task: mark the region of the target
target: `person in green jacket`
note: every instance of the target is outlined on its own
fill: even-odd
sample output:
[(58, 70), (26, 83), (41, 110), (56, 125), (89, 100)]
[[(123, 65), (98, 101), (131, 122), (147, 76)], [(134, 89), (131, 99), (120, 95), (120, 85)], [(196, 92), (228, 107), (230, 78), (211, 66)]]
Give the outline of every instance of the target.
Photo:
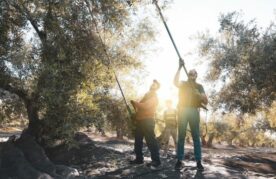
[(178, 170), (182, 169), (184, 166), (183, 162), (184, 156), (184, 148), (185, 140), (187, 125), (189, 124), (193, 140), (194, 147), (194, 151), (195, 159), (197, 163), (197, 169), (202, 171), (204, 168), (201, 162), (201, 151), (200, 130), (200, 126), (199, 128), (200, 120), (199, 109), (202, 105), (206, 105), (208, 102), (207, 97), (205, 93), (202, 85), (196, 82), (197, 76), (197, 72), (193, 69), (188, 72), (188, 81), (179, 81), (180, 70), (183, 65), (183, 61), (180, 60), (179, 66), (174, 79), (174, 83), (177, 88), (179, 88), (179, 92), (178, 115), (178, 132), (177, 155), (177, 161), (175, 165), (175, 169)]

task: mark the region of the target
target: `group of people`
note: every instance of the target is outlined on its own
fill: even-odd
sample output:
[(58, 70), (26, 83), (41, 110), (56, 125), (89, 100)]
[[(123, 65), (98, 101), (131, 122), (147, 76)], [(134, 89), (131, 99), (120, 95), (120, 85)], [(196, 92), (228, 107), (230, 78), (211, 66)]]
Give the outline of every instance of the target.
[[(197, 164), (197, 169), (202, 171), (204, 168), (201, 162), (202, 157), (201, 152), (200, 131), (199, 124), (200, 120), (199, 109), (202, 105), (206, 105), (208, 101), (202, 85), (196, 82), (197, 76), (197, 72), (191, 69), (188, 73), (188, 81), (180, 81), (179, 79), (181, 68), (184, 64), (180, 60), (179, 66), (174, 78), (174, 84), (179, 90), (179, 100), (177, 112), (168, 104), (169, 108), (164, 113), (166, 124), (165, 133), (165, 143), (167, 143), (171, 133), (173, 137), (176, 147), (177, 160), (175, 166), (175, 170), (181, 170), (184, 166), (183, 160), (184, 158), (184, 148), (187, 125), (189, 124), (190, 127), (194, 145), (194, 153)], [(136, 155), (135, 159), (130, 161), (130, 164), (140, 164), (144, 163), (143, 150), (143, 139), (145, 138), (146, 142), (151, 154), (152, 163), (146, 164), (152, 169), (158, 169), (161, 165), (159, 150), (159, 145), (154, 132), (155, 124), (154, 118), (158, 103), (158, 98), (156, 93), (160, 86), (159, 81), (154, 80), (150, 87), (150, 89), (140, 101), (130, 101), (136, 112), (135, 118), (136, 122), (134, 150)], [(165, 145), (165, 154), (168, 149), (168, 145)], [(177, 119), (177, 122), (173, 122), (173, 120)]]

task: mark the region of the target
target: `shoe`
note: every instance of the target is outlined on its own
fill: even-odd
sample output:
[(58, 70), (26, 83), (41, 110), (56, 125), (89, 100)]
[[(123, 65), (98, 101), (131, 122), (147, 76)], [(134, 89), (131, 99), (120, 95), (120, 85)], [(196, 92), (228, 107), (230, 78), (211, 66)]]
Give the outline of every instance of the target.
[(177, 161), (175, 165), (175, 170), (180, 170), (184, 167), (184, 163), (180, 160), (177, 160)]
[(142, 160), (134, 159), (136, 160), (131, 160), (130, 159), (129, 164), (135, 165), (142, 164), (145, 162)]
[(152, 161), (152, 162), (147, 164), (147, 167), (150, 167), (151, 170), (156, 170), (160, 168), (161, 166), (161, 162), (159, 161)]
[(198, 161), (197, 164), (197, 169), (200, 171), (204, 171), (204, 167), (202, 166), (201, 161)]

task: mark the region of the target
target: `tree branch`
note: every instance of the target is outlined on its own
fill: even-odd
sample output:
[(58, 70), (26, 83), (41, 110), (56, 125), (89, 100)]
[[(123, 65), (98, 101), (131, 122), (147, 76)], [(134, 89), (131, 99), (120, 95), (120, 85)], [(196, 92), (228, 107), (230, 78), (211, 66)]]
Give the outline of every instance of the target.
[(25, 14), (27, 18), (30, 22), (37, 33), (42, 42), (44, 42), (46, 39), (46, 35), (43, 31), (39, 30), (37, 22), (33, 19), (30, 13), (27, 8), (23, 5), (22, 6), (23, 8), (26, 14)]
[(27, 100), (28, 102), (29, 98), (27, 91), (23, 89), (16, 88), (16, 87), (12, 85), (11, 81), (17, 81), (17, 79), (13, 78), (12, 80), (10, 76), (8, 76), (1, 74), (0, 83), (0, 88), (13, 94), (15, 94), (26, 102)]
[(10, 1), (5, 0), (6, 3), (12, 6), (16, 9), (22, 14), (26, 17), (31, 24), (34, 29), (38, 35), (41, 41), (44, 42), (46, 40), (46, 36), (45, 32), (44, 32), (40, 30), (39, 31), (38, 25), (34, 18), (32, 17), (30, 12), (28, 10), (24, 5), (25, 4), (20, 5), (22, 6), (21, 8), (19, 4), (14, 3), (12, 4), (8, 2)]

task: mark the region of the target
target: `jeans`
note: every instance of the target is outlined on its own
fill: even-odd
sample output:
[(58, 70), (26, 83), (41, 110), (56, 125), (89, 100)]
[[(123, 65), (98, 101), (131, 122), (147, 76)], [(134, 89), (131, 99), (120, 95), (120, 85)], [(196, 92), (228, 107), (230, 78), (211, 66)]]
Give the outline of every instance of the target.
[(199, 112), (197, 108), (190, 107), (186, 107), (180, 110), (179, 111), (178, 135), (177, 154), (177, 155), (178, 160), (183, 160), (184, 158), (184, 146), (185, 142), (186, 132), (188, 122), (190, 127), (194, 145), (194, 153), (196, 162), (201, 160), (201, 148), (199, 124), (200, 121)]
[(137, 161), (138, 160), (143, 160), (143, 154), (142, 150), (143, 146), (143, 139), (145, 136), (146, 143), (150, 151), (152, 161), (159, 162), (160, 162), (159, 153), (159, 148), (158, 143), (156, 139), (154, 131), (155, 123), (153, 119), (146, 119), (142, 120), (138, 120), (136, 124), (135, 137), (134, 151), (135, 151)]

